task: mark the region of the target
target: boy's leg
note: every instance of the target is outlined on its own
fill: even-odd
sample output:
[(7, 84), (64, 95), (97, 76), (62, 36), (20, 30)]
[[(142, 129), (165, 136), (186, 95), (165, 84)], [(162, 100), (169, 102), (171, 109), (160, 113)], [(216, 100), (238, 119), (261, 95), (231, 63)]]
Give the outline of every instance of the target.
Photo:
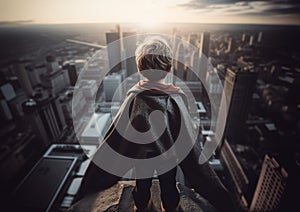
[(152, 178), (147, 178), (145, 179), (137, 179), (136, 181), (136, 185), (133, 191), (133, 197), (135, 204), (136, 207), (140, 210), (146, 209), (149, 205), (149, 202), (151, 198), (151, 193), (150, 189), (152, 185)]
[(161, 198), (163, 206), (166, 210), (167, 211), (175, 211), (175, 210), (178, 206), (180, 198), (178, 188), (177, 190), (176, 181), (176, 172), (177, 168), (175, 166), (175, 168), (162, 175), (158, 176), (160, 184), (161, 194)]

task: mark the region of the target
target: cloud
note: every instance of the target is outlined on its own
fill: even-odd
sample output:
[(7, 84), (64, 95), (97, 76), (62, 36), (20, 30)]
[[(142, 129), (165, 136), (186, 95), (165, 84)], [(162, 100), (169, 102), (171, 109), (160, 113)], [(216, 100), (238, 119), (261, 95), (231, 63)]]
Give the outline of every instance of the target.
[(260, 15), (264, 16), (281, 15), (286, 15), (291, 14), (300, 16), (300, 3), (295, 0), (279, 0), (271, 1), (261, 0), (253, 1), (247, 0), (243, 1), (239, 0), (191, 0), (185, 3), (179, 4), (177, 6), (190, 10), (199, 11), (209, 13), (213, 13), (227, 15)]
[(247, 4), (247, 1), (243, 1), (239, 0), (240, 1), (232, 0), (227, 0), (229, 1), (223, 0), (190, 0), (189, 2), (178, 4), (179, 7), (183, 7), (189, 9), (193, 9), (197, 10), (198, 9), (202, 9), (209, 6), (214, 6), (218, 7), (220, 5), (228, 5), (238, 3), (238, 2), (243, 4)]

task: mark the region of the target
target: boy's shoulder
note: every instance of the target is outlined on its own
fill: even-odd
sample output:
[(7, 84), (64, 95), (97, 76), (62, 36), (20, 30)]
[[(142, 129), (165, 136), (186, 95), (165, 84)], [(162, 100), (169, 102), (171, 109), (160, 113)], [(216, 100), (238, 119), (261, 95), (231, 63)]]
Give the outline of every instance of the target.
[(178, 91), (174, 92), (155, 91), (151, 90), (144, 90), (138, 89), (134, 88), (136, 89), (130, 89), (127, 93), (127, 98), (126, 96), (127, 102), (132, 102), (131, 100), (135, 99), (136, 98), (141, 98), (142, 101), (145, 98), (143, 97), (147, 97), (148, 100), (152, 99), (161, 98), (169, 98), (173, 99), (176, 103), (178, 105), (186, 105), (184, 106), (188, 107), (188, 99), (185, 93), (180, 88)]

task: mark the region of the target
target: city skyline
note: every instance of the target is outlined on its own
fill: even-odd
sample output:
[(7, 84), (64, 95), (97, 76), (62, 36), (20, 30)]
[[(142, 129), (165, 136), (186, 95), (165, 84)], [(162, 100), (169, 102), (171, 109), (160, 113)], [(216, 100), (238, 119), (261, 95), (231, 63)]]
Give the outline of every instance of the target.
[(143, 0), (145, 1), (131, 0), (123, 1), (113, 0), (109, 1), (81, 0), (74, 2), (68, 0), (60, 1), (55, 0), (43, 2), (31, 0), (25, 2), (4, 0), (0, 3), (2, 10), (0, 16), (0, 26), (11, 23), (25, 23), (44, 24), (67, 23), (91, 23), (102, 22), (139, 23), (143, 25), (152, 27), (161, 23), (231, 23), (258, 24), (298, 25), (299, 25), (300, 11), (300, 4), (293, 0), (281, 1), (264, 1), (220, 0), (214, 0), (210, 1), (204, 0), (166, 0), (162, 1), (154, 0)]
[[(182, 80), (169, 76), (166, 81), (180, 87), (187, 97), (192, 122), (199, 130), (195, 140), (208, 160), (208, 166), (214, 169), (228, 190), (237, 208), (247, 212), (252, 207), (264, 206), (284, 211), (293, 211), (296, 207), (300, 212), (297, 198), (294, 194), (299, 186), (299, 170), (300, 102), (297, 98), (300, 84), (299, 53), (299, 27), (295, 26), (228, 25), (184, 24), (166, 24), (162, 27), (150, 28), (137, 27), (133, 24), (100, 24), (77, 24), (45, 25), (1, 27), (1, 40), (3, 44), (0, 77), (0, 117), (2, 148), (0, 166), (4, 171), (0, 181), (1, 197), (9, 211), (66, 211), (71, 207), (75, 206), (79, 196), (91, 163), (91, 156), (109, 133), (109, 128), (118, 115), (127, 91), (141, 79), (137, 74), (134, 52), (137, 46), (147, 37), (145, 31), (157, 31), (166, 38), (174, 52), (174, 66), (173, 73)], [(194, 188), (185, 183), (186, 175), (181, 173), (178, 182), (187, 187), (187, 192)], [(134, 171), (130, 170), (126, 175), (120, 174), (121, 179), (134, 179)], [(220, 137), (220, 145), (211, 151), (205, 151), (217, 143)], [(284, 176), (271, 178), (284, 169)], [(200, 82), (192, 70), (202, 75)], [(221, 114), (229, 107), (227, 118)], [(264, 198), (271, 196), (275, 201), (268, 201)], [(273, 159), (263, 162), (267, 156)], [(221, 127), (225, 125), (225, 135)], [(212, 189), (203, 188), (204, 192)], [(219, 118), (214, 114), (218, 111)], [(274, 165), (275, 169), (268, 169)], [(195, 171), (191, 165), (190, 170)]]

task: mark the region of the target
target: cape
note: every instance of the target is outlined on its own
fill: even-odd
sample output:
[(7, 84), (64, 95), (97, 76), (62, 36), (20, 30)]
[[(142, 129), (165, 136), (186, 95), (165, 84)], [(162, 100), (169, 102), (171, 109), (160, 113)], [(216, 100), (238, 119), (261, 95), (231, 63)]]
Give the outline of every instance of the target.
[[(205, 198), (217, 209), (221, 211), (232, 211), (233, 207), (232, 200), (228, 192), (216, 174), (207, 163), (199, 164), (198, 162), (201, 151), (199, 143), (194, 141), (195, 134), (190, 116), (188, 112), (188, 105), (187, 98), (181, 90), (174, 86), (168, 86), (162, 87), (145, 83), (139, 83), (128, 91), (127, 95), (120, 109), (109, 128), (102, 143), (98, 148), (94, 156), (93, 160), (90, 164), (83, 179), (81, 186), (75, 200), (76, 201), (87, 195), (107, 189), (117, 183), (121, 178), (109, 172), (105, 171), (111, 168), (116, 168), (124, 174), (132, 168), (136, 168), (136, 164), (124, 164), (123, 158), (127, 157), (139, 160), (142, 159), (150, 159), (159, 155), (164, 155), (161, 165), (162, 167), (169, 162), (175, 160), (180, 167), (189, 186)], [(138, 132), (148, 132), (153, 135), (161, 135), (155, 141), (148, 143), (138, 143), (132, 142), (122, 135), (126, 134), (131, 126)], [(161, 111), (165, 118), (164, 121), (165, 129), (162, 134), (158, 133), (159, 128), (156, 120), (150, 117), (151, 113), (156, 110)], [(96, 164), (109, 159), (109, 165), (104, 170), (102, 164)], [(179, 149), (174, 148), (176, 142), (182, 142)], [(124, 125), (124, 121), (128, 116), (130, 121), (120, 128), (119, 125)], [(186, 150), (186, 156), (182, 158), (180, 154)], [(116, 157), (112, 156), (110, 150), (116, 153)], [(183, 134), (183, 140), (179, 135)], [(190, 147), (185, 149), (185, 146)]]

